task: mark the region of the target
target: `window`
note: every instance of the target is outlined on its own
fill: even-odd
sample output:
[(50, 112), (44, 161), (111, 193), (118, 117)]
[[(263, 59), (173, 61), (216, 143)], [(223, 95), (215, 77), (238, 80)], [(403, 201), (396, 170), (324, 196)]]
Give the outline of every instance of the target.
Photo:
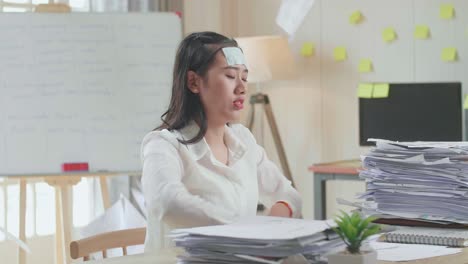
[[(54, 234), (56, 221), (55, 214), (55, 191), (52, 187), (45, 183), (36, 183), (36, 196), (35, 194), (36, 202), (36, 206), (35, 210), (36, 214), (35, 222), (35, 226), (36, 234), (40, 236)], [(27, 227), (31, 225), (30, 222), (26, 222)]]

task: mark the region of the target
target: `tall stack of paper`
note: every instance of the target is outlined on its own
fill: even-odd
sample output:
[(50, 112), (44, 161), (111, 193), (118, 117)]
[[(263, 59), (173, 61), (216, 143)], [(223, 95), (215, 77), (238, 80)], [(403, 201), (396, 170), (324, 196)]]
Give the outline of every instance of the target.
[(330, 228), (332, 222), (322, 221), (311, 221), (298, 219), (258, 216), (253, 218), (245, 219), (233, 224), (174, 230), (171, 234), (176, 245), (185, 249), (186, 254), (179, 256), (179, 263), (278, 263), (291, 256), (297, 255), (302, 256), (313, 262), (323, 260), (324, 255), (344, 249), (344, 244)]
[(362, 157), (364, 170), (360, 172), (360, 177), (366, 180), (367, 191), (359, 197), (366, 200), (359, 204), (366, 214), (375, 214), (390, 217), (398, 217), (417, 220), (432, 221), (443, 223), (457, 223), (468, 224), (468, 142), (394, 142), (385, 140), (371, 139), (376, 142), (376, 147), (367, 155)]

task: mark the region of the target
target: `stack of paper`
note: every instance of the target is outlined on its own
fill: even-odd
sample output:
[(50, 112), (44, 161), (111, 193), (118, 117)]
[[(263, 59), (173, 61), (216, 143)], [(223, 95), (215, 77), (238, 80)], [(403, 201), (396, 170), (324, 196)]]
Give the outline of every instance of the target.
[(323, 260), (324, 255), (344, 249), (344, 244), (330, 228), (333, 222), (321, 221), (312, 221), (297, 219), (258, 216), (253, 218), (245, 219), (233, 224), (174, 230), (171, 234), (176, 246), (185, 248), (186, 255), (179, 256), (179, 263), (279, 263), (290, 256), (301, 255), (313, 262)]
[(366, 200), (359, 204), (366, 214), (376, 214), (391, 217), (399, 217), (418, 220), (435, 221), (442, 223), (457, 223), (468, 224), (468, 142), (394, 142), (385, 140), (371, 139), (376, 142), (376, 147), (367, 155), (362, 157), (364, 170), (360, 172), (360, 177), (366, 179), (367, 191), (359, 197)]

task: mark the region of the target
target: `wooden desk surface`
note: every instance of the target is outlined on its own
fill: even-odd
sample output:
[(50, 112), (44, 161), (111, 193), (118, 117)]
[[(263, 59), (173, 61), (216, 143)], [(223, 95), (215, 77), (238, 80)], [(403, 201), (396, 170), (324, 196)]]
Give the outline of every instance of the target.
[[(176, 253), (166, 252), (161, 254), (155, 255), (147, 255), (141, 254), (129, 256), (111, 258), (103, 260), (91, 261), (85, 262), (88, 264), (135, 264), (133, 263), (142, 264), (176, 264)], [(412, 264), (468, 264), (468, 248), (464, 248), (462, 253), (451, 255), (437, 257), (417, 260), (413, 261), (394, 262), (384, 261), (378, 261), (379, 264), (409, 263)]]
[(308, 170), (315, 173), (341, 174), (359, 174), (359, 170), (362, 169), (360, 160), (345, 160), (343, 161), (339, 161), (327, 163), (323, 163), (315, 164), (309, 167)]

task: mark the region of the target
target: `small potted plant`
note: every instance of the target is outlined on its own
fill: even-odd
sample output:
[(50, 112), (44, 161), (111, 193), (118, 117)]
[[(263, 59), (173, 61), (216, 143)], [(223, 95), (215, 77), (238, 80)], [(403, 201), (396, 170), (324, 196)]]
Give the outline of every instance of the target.
[(381, 228), (377, 225), (372, 223), (376, 218), (374, 217), (363, 218), (356, 212), (350, 215), (342, 211), (342, 215), (337, 217), (335, 220), (337, 227), (333, 227), (333, 229), (347, 245), (347, 250), (339, 253), (328, 255), (328, 264), (373, 264), (377, 263), (377, 252), (372, 250), (366, 251), (361, 251), (361, 246), (363, 241), (370, 236), (379, 232)]

